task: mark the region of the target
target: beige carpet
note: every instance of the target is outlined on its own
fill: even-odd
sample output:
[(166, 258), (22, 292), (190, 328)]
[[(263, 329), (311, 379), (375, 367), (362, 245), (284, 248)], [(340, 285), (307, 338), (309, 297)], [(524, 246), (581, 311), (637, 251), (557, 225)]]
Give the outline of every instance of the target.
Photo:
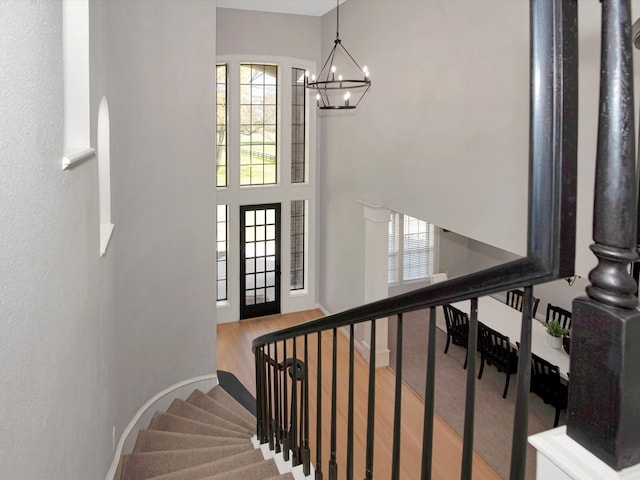
[(273, 460), (264, 460), (261, 449), (254, 449), (250, 439), (255, 430), (256, 418), (229, 395), (222, 387), (218, 386), (207, 393), (195, 390), (186, 401), (176, 399), (165, 412), (154, 417), (147, 428), (139, 432), (133, 452), (123, 456), (115, 479), (120, 480), (256, 480), (294, 479), (291, 474), (280, 475)]
[[(505, 376), (494, 367), (485, 366), (482, 379), (476, 382), (476, 403), (474, 437), (474, 448), (502, 478), (509, 478), (511, 444), (515, 405), (516, 377), (512, 375), (507, 398), (502, 398)], [(466, 350), (460, 346), (451, 345), (447, 354), (443, 353), (446, 340), (445, 333), (436, 328), (436, 381), (435, 408), (437, 413), (461, 435), (463, 431), (466, 382), (466, 372), (463, 368)], [(428, 310), (404, 314), (403, 329), (403, 379), (423, 398), (426, 380), (426, 353), (428, 338)], [(555, 409), (543, 403), (539, 397), (531, 394), (529, 400), (529, 435), (553, 428)], [(391, 351), (391, 367), (395, 370), (397, 321), (393, 318), (389, 318), (389, 343)], [(528, 445), (527, 454), (526, 479), (535, 480), (535, 450)], [(566, 423), (566, 412), (561, 412), (559, 425)], [(438, 317), (444, 317), (440, 306), (437, 311)], [(480, 363), (479, 355), (476, 364), (478, 370)]]

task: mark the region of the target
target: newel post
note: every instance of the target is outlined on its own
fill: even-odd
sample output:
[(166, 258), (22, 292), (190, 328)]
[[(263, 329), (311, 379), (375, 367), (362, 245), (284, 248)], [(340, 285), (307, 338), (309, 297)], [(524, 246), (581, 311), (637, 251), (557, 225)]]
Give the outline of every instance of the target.
[(574, 299), (572, 327), (570, 389), (567, 430), (568, 435), (615, 470), (619, 470), (640, 463), (640, 313), (637, 308), (636, 285), (627, 268), (636, 258), (636, 190), (631, 21), (630, 0), (603, 0), (600, 102), (593, 226), (594, 243), (591, 248), (598, 260), (597, 266), (590, 272), (587, 296)]

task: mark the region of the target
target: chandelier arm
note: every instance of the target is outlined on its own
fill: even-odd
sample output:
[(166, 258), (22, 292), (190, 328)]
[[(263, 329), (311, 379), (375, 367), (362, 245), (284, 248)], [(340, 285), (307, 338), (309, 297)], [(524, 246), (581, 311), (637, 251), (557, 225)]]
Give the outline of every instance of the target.
[(355, 105), (354, 104), (354, 108), (357, 107), (362, 100), (364, 98), (370, 87), (370, 84), (369, 84), (364, 92), (359, 98)]
[(340, 45), (342, 49), (356, 66), (357, 66), (359, 70), (363, 70), (362, 69), (358, 63), (348, 51), (342, 44), (340, 41)]
[[(320, 80), (324, 71), (327, 66), (328, 65), (332, 65), (333, 63), (333, 59), (335, 55), (336, 48), (338, 44), (337, 42), (333, 44), (335, 45), (334, 46), (331, 51), (318, 75), (317, 81), (318, 80)], [(328, 75), (327, 73), (327, 77), (328, 79)]]

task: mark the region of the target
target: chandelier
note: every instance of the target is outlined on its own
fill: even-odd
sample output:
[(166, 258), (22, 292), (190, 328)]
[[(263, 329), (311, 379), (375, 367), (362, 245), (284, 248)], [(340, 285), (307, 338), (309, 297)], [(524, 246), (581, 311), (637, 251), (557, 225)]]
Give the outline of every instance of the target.
[(360, 66), (342, 44), (339, 34), (339, 0), (337, 0), (336, 38), (332, 49), (319, 74), (315, 76), (305, 71), (305, 87), (316, 91), (317, 108), (324, 110), (355, 109), (370, 88), (371, 84), (368, 68)]

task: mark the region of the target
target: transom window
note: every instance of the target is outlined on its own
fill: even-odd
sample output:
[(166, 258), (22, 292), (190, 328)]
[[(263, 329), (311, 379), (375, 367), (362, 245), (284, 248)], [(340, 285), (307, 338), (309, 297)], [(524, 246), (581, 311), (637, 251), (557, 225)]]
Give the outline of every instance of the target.
[(277, 183), (277, 91), (278, 67), (274, 65), (258, 64), (241, 64), (240, 71), (240, 185), (268, 185)]

